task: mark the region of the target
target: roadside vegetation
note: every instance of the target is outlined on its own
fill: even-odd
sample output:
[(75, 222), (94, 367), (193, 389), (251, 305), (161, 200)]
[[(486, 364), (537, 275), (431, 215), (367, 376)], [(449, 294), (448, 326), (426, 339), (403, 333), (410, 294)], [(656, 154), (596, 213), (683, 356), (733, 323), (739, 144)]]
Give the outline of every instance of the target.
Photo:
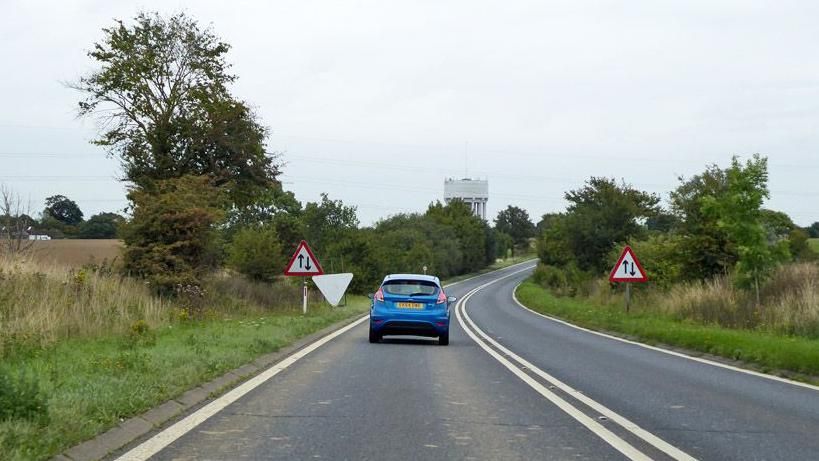
[(157, 297), (144, 283), (92, 265), (76, 270), (4, 261), (0, 273), (0, 313), (4, 324), (0, 334), (0, 449), (5, 460), (46, 459), (129, 418), (178, 395), (195, 386), (341, 320), (365, 313), (369, 305), (365, 296), (350, 296), (345, 307), (331, 308), (313, 291), (308, 315), (301, 315), (300, 287), (283, 280), (269, 285), (214, 273), (201, 287), (189, 288), (173, 297)]
[[(661, 197), (606, 178), (591, 178), (582, 188), (565, 193), (569, 205), (564, 213), (546, 214), (538, 225), (540, 232), (537, 245), (540, 263), (531, 280), (521, 287), (520, 300), (530, 307), (595, 328), (632, 335), (650, 342), (658, 342), (754, 363), (766, 369), (779, 369), (819, 376), (819, 256), (809, 238), (819, 230), (819, 223), (800, 229), (785, 213), (763, 208), (768, 192), (767, 158), (756, 155), (744, 162), (735, 157), (727, 168), (711, 165), (693, 178), (681, 178), (679, 187), (668, 195), (668, 208), (661, 207)], [(626, 244), (630, 245), (650, 277), (647, 284), (634, 284), (631, 312), (624, 310), (624, 285), (608, 283), (608, 274)]]
[(639, 307), (626, 314), (623, 309), (622, 298), (603, 303), (595, 299), (556, 296), (547, 289), (530, 280), (520, 285), (516, 293), (519, 301), (535, 311), (557, 317), (583, 327), (611, 333), (653, 345), (673, 346), (697, 352), (741, 361), (761, 371), (819, 384), (819, 349), (816, 338), (783, 335), (775, 331), (726, 328), (714, 323), (704, 323), (690, 320), (685, 317), (651, 308)]
[[(467, 203), (432, 203), (422, 212), (389, 216), (371, 226), (360, 226), (356, 209), (324, 194), (319, 201), (302, 203), (282, 187), (280, 157), (264, 148), (268, 132), (251, 107), (230, 92), (235, 79), (225, 58), (231, 46), (185, 13), (168, 17), (141, 12), (132, 21), (114, 22), (90, 48), (91, 72), (69, 85), (80, 94), (79, 115), (97, 120), (102, 130), (92, 142), (121, 163), (129, 204), (127, 214), (103, 213), (86, 218), (77, 203), (62, 194), (48, 197), (38, 217), (13, 190), (0, 185), (0, 452), (3, 459), (47, 459), (197, 385), (332, 324), (365, 313), (370, 303), (362, 294), (373, 291), (386, 272), (427, 272), (446, 280), (518, 262), (533, 250), (534, 225), (525, 211), (512, 205), (500, 213), (493, 226), (473, 215)], [(344, 307), (330, 308), (313, 289), (307, 316), (300, 311), (301, 283), (281, 277), (286, 262), (301, 240), (307, 240), (327, 273), (353, 272), (354, 278)], [(41, 237), (111, 239), (38, 242)]]

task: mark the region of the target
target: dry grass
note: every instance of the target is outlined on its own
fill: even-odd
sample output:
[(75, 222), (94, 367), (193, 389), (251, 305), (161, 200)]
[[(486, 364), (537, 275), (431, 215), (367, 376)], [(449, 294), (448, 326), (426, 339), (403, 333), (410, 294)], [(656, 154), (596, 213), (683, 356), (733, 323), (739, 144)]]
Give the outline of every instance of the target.
[[(156, 297), (144, 282), (119, 275), (109, 267), (89, 266), (77, 269), (69, 268), (57, 263), (44, 263), (32, 257), (12, 259), (0, 256), (0, 357), (35, 348), (45, 347), (65, 338), (86, 337), (126, 334), (139, 323), (152, 329), (192, 316), (240, 316), (248, 314), (265, 314), (275, 310), (295, 310), (299, 304), (301, 288), (285, 281), (263, 285), (227, 275), (215, 277), (193, 296), (186, 292), (174, 299)], [(312, 299), (321, 299), (317, 293)]]
[(98, 264), (105, 261), (121, 260), (122, 241), (110, 239), (61, 239), (46, 241), (34, 241), (30, 253), (34, 260), (43, 264), (50, 265), (54, 264), (67, 267), (80, 267), (89, 263), (94, 263)]
[(9, 353), (11, 348), (32, 346), (41, 347), (66, 337), (97, 335), (103, 333), (119, 333), (129, 328), (139, 319), (151, 326), (156, 326), (166, 321), (171, 307), (168, 301), (153, 296), (144, 284), (136, 280), (85, 270), (69, 270), (57, 264), (46, 264), (32, 260), (10, 259), (0, 259), (0, 357)]
[(763, 288), (761, 305), (756, 306), (752, 294), (736, 289), (726, 277), (706, 282), (674, 286), (669, 292), (649, 294), (643, 304), (656, 307), (662, 311), (680, 318), (732, 328), (757, 329), (776, 333), (793, 334), (811, 337), (819, 337), (819, 266), (809, 263), (797, 263), (780, 266)]

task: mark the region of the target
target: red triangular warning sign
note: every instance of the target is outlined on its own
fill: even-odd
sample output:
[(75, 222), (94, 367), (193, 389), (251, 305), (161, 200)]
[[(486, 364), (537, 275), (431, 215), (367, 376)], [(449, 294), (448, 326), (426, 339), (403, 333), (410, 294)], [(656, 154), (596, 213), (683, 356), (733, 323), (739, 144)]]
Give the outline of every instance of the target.
[(610, 274), (609, 279), (612, 282), (644, 282), (648, 281), (647, 275), (633, 251), (629, 246), (626, 246)]
[(302, 240), (285, 270), (284, 275), (291, 276), (307, 276), (322, 275), (323, 271), (317, 259), (312, 252), (306, 241)]

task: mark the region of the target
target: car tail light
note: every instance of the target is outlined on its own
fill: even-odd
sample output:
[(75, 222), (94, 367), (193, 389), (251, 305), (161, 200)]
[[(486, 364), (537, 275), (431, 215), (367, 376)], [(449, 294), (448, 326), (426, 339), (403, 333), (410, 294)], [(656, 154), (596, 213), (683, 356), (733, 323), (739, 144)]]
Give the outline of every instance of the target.
[(447, 297), (443, 290), (440, 290), (437, 299), (436, 304), (442, 304), (447, 302)]
[(377, 292), (374, 295), (374, 299), (380, 302), (384, 302), (384, 297), (383, 292), (381, 288), (379, 288)]

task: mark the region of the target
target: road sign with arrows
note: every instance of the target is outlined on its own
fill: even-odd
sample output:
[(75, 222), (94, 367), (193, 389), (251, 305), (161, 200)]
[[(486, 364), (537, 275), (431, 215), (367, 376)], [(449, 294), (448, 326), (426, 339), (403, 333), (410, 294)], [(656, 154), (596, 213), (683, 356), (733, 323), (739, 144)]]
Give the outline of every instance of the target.
[(609, 278), (610, 282), (644, 282), (648, 281), (647, 276), (639, 261), (631, 248), (626, 245), (617, 263), (611, 271)]
[(317, 259), (313, 254), (306, 241), (301, 241), (296, 251), (293, 255), (283, 275), (292, 276), (310, 276), (321, 275), (324, 273)]

